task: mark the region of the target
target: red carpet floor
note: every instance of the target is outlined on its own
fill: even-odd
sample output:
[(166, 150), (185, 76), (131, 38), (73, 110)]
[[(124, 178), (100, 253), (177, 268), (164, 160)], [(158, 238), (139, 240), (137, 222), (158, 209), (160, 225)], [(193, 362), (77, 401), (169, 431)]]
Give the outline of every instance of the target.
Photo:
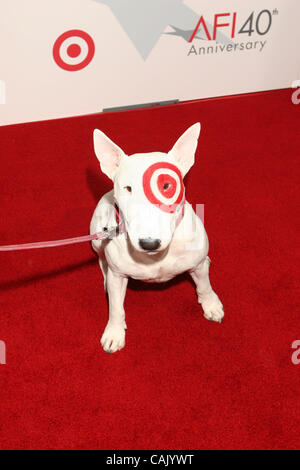
[(225, 307), (226, 316), (222, 325), (206, 321), (197, 303), (194, 287), (186, 275), (168, 284), (155, 286), (131, 281), (126, 298), (128, 332), (126, 348), (113, 356), (104, 353), (98, 342), (107, 321), (107, 305), (97, 261), (88, 244), (12, 253), (0, 253), (0, 340), (6, 341), (7, 363), (0, 365), (0, 448), (5, 449), (88, 449), (217, 449), (298, 448), (300, 444), (300, 366), (291, 362), (291, 343), (300, 337), (299, 304), (297, 300), (297, 194), (300, 136), (300, 106), (292, 105), (290, 90), (181, 104), (162, 108), (96, 115), (0, 128), (1, 181), (0, 190), (0, 244), (63, 238), (87, 233), (93, 210), (100, 196), (111, 188), (110, 183), (100, 172), (92, 146), (92, 132), (95, 127), (102, 129), (128, 153), (170, 149), (177, 138), (189, 125), (199, 120), (203, 126), (195, 164), (186, 180), (188, 201), (205, 204), (205, 223), (210, 238), (211, 280)]

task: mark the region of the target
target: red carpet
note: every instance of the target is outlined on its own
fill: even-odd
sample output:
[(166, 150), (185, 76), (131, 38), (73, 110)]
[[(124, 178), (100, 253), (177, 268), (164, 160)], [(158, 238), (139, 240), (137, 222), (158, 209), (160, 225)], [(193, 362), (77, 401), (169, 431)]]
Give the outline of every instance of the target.
[(300, 365), (293, 365), (291, 343), (300, 337), (299, 306), (297, 302), (297, 194), (300, 136), (300, 106), (292, 105), (290, 90), (175, 105), (170, 107), (97, 115), (0, 128), (1, 175), (0, 196), (0, 244), (63, 238), (87, 234), (90, 220), (97, 201), (112, 186), (101, 173), (92, 146), (92, 130), (98, 126), (129, 153), (170, 149), (177, 138), (190, 125), (200, 119), (203, 126), (195, 164), (186, 180), (188, 201), (205, 204), (205, 221), (210, 240), (211, 280), (225, 307), (225, 319), (222, 325), (206, 321), (197, 302), (194, 288), (186, 275), (165, 285), (154, 286), (131, 281), (126, 298), (128, 332), (126, 348), (115, 355), (105, 354), (98, 343), (107, 319), (107, 305), (97, 261), (88, 244), (12, 253), (0, 253), (0, 339), (6, 342), (7, 364), (0, 365), (0, 448), (5, 449), (88, 449), (215, 449), (300, 448), (299, 402), (300, 384)]

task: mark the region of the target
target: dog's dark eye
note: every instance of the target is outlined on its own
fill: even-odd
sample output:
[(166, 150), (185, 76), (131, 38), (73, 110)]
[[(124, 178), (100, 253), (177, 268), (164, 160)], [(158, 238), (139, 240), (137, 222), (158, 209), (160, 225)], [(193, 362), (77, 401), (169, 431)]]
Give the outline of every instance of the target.
[(130, 194), (132, 191), (132, 190), (131, 186), (125, 186), (124, 189), (126, 189)]
[(168, 190), (170, 186), (170, 183), (166, 183), (163, 185), (163, 188), (166, 192), (167, 188)]

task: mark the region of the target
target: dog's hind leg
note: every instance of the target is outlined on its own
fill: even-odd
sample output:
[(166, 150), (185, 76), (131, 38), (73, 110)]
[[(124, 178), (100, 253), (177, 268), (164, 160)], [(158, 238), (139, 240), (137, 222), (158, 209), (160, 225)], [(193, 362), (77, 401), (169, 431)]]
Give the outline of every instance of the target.
[(115, 273), (108, 267), (106, 280), (107, 290), (109, 301), (109, 320), (101, 339), (101, 343), (105, 351), (109, 353), (115, 352), (121, 349), (125, 346), (125, 331), (127, 327), (125, 321), (124, 301), (125, 297), (128, 280), (128, 278)]
[(204, 313), (204, 317), (209, 320), (213, 321), (222, 322), (224, 315), (223, 305), (217, 295), (213, 290), (210, 283), (209, 276), (209, 272), (210, 258), (207, 256), (196, 268), (190, 271), (190, 274), (196, 285), (196, 290), (198, 298), (198, 303), (201, 303)]

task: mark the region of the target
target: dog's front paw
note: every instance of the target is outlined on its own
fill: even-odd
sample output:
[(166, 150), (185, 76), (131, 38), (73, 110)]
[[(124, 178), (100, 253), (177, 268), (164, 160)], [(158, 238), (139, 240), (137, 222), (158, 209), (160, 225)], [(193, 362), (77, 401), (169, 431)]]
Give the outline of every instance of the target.
[(212, 321), (220, 322), (221, 323), (224, 316), (224, 313), (223, 306), (220, 300), (215, 292), (211, 292), (208, 296), (203, 299), (202, 298), (200, 303), (201, 303), (204, 313), (204, 317), (209, 320)]
[(101, 339), (101, 344), (104, 350), (108, 353), (113, 353), (117, 351), (122, 349), (125, 345), (125, 328), (121, 325), (111, 324), (108, 322)]

